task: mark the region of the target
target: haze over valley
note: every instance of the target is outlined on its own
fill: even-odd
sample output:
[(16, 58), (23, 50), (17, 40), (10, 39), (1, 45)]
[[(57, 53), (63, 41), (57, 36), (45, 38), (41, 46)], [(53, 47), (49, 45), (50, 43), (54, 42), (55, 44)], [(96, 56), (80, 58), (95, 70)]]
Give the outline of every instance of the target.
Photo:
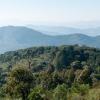
[[(95, 36), (91, 36), (84, 34), (86, 33), (85, 31), (87, 31), (87, 33), (92, 32), (89, 30), (90, 31), (86, 30), (82, 30), (84, 31), (80, 30), (76, 29), (76, 32), (75, 29), (71, 28), (65, 28), (59, 27), (59, 28), (57, 27), (54, 31), (54, 26), (52, 29), (51, 27), (43, 29), (45, 28), (41, 27), (41, 29), (34, 28), (33, 30), (33, 28), (29, 28), (21, 26), (6, 26), (4, 27), (0, 27), (0, 46), (3, 48), (0, 48), (0, 53), (7, 52), (5, 51), (10, 51), (19, 49), (24, 48), (35, 46), (51, 46), (56, 45), (54, 46), (65, 45), (75, 45), (73, 44), (85, 45), (87, 46), (100, 48), (100, 37), (99, 35)], [(100, 31), (98, 27), (96, 31), (96, 29), (94, 29), (93, 33), (94, 31), (99, 33)], [(55, 33), (56, 33), (55, 36), (54, 33)], [(58, 35), (56, 34), (58, 33)], [(53, 33), (53, 36), (52, 34)]]

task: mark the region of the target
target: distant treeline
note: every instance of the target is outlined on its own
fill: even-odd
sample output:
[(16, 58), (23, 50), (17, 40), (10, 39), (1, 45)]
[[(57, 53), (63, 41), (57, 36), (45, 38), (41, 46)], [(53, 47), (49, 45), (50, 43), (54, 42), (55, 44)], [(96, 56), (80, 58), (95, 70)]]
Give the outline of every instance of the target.
[(75, 45), (73, 46), (62, 46), (56, 47), (56, 46), (40, 47), (36, 47), (25, 49), (20, 50), (16, 51), (7, 52), (3, 54), (0, 55), (0, 60), (1, 66), (3, 63), (7, 63), (8, 65), (8, 66), (12, 64), (13, 65), (17, 63), (18, 63), (23, 60), (30, 61), (31, 64), (30, 65), (33, 70), (35, 70), (36, 66), (38, 69), (40, 64), (41, 65), (40, 68), (46, 69), (44, 68), (49, 66), (48, 65), (52, 64), (55, 68), (56, 69), (61, 69), (65, 68), (65, 69), (70, 67), (70, 65), (74, 62), (78, 62), (76, 61), (80, 62), (81, 66), (88, 65), (94, 69), (96, 69), (99, 65), (100, 67), (100, 49), (92, 48), (84, 46), (81, 46)]

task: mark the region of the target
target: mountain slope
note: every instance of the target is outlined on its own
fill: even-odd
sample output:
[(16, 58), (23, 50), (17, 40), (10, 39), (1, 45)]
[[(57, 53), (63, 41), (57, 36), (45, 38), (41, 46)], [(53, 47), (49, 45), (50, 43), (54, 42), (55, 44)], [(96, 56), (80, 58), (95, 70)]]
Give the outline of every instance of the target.
[(65, 35), (51, 36), (43, 34), (42, 33), (32, 29), (25, 27), (15, 26), (17, 27), (11, 26), (7, 26), (5, 27), (1, 27), (0, 30), (0, 53), (7, 51), (16, 50), (16, 49), (25, 48), (33, 46), (47, 46), (51, 45), (49, 46), (56, 45), (64, 45), (69, 44), (67, 45), (73, 44), (77, 44), (90, 46), (100, 48), (100, 36), (93, 37), (81, 34), (77, 34)]
[(0, 51), (4, 51), (13, 50), (21, 48), (24, 48), (32, 46), (45, 45), (46, 41), (50, 42), (47, 40), (49, 40), (49, 36), (45, 35), (44, 35), (41, 33), (32, 29), (31, 29), (24, 27), (18, 27), (8, 26), (6, 27), (1, 27), (0, 30), (0, 47), (1, 47)]

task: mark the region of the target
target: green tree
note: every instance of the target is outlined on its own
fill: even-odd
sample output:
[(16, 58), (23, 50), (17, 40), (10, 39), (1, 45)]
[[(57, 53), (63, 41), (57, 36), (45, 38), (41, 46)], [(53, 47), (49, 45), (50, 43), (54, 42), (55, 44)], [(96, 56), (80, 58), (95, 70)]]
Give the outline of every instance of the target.
[(56, 54), (55, 60), (54, 58), (53, 65), (54, 65), (56, 70), (60, 70), (66, 67), (67, 63), (67, 60), (66, 51), (64, 50), (60, 51)]
[(14, 68), (9, 74), (7, 80), (7, 82), (5, 86), (6, 92), (11, 96), (18, 96), (22, 98), (22, 100), (27, 100), (27, 97), (30, 92), (30, 88), (32, 87), (33, 83), (33, 78), (34, 80), (32, 72), (26, 68), (20, 67), (17, 68)]
[(63, 85), (59, 85), (55, 88), (53, 96), (54, 100), (67, 100), (67, 88), (66, 84), (61, 84)]
[(88, 84), (84, 84), (74, 83), (71, 88), (71, 92), (73, 93), (77, 93), (81, 95), (81, 96), (86, 95), (89, 91), (89, 85)]
[(74, 69), (82, 69), (82, 66), (80, 61), (75, 61), (71, 63), (71, 67)]
[(92, 81), (91, 74), (92, 72), (90, 68), (84, 68), (80, 74), (78, 78), (78, 82), (84, 84), (82, 83), (87, 84), (88, 84), (92, 85)]
[(29, 95), (28, 98), (30, 100), (46, 100), (46, 90), (41, 86), (36, 86)]

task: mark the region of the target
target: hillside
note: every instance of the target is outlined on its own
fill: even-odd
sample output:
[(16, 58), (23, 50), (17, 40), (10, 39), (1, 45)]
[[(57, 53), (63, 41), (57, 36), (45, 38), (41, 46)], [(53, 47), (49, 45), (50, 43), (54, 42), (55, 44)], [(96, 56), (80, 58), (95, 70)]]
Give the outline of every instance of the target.
[[(84, 98), (84, 100), (99, 100), (100, 98), (99, 93), (100, 95), (100, 49), (92, 48), (84, 46), (73, 45), (67, 46), (69, 45), (64, 45), (62, 46), (58, 46), (34, 47), (25, 49), (21, 49), (16, 51), (11, 51), (0, 55), (0, 99), (6, 100), (5, 96), (6, 97), (11, 99), (9, 100), (16, 98), (29, 98), (29, 100), (56, 100), (54, 99), (59, 100), (58, 98), (63, 98), (60, 100), (67, 100), (65, 99), (72, 100), (76, 98), (77, 98), (77, 100)], [(22, 95), (23, 91), (26, 94)], [(23, 96), (26, 95), (25, 97)]]
[(0, 45), (2, 48), (1, 47), (0, 52), (3, 52), (11, 50), (16, 50), (16, 49), (29, 47), (33, 45), (33, 46), (40, 45), (45, 45), (45, 41), (49, 40), (49, 38), (48, 40), (49, 36), (44, 35), (41, 33), (32, 29), (31, 29), (24, 27), (20, 27), (8, 26), (6, 27), (1, 27), (0, 30)]
[(100, 48), (100, 36), (93, 37), (77, 33), (78, 34), (64, 35), (52, 36), (41, 33), (43, 32), (36, 31), (36, 30), (25, 27), (19, 26), (7, 26), (5, 27), (1, 27), (0, 30), (0, 53), (3, 53), (7, 51), (17, 50), (17, 49), (30, 47), (33, 46), (52, 46), (67, 45), (79, 44), (80, 45), (87, 45), (87, 46)]
[[(93, 68), (100, 66), (100, 49), (85, 47), (87, 46), (81, 46), (81, 47), (77, 45), (73, 45), (75, 46), (58, 46), (57, 48), (57, 46), (37, 47), (30, 48), (18, 50), (16, 51), (7, 52), (3, 54), (0, 55), (0, 66), (4, 68), (7, 68), (10, 64), (13, 65), (20, 64), (20, 63), (24, 65), (25, 62), (27, 65), (29, 60), (31, 61), (31, 63), (33, 70), (35, 69), (33, 67), (38, 68), (38, 66), (41, 70), (42, 66), (44, 70), (50, 63), (54, 64), (53, 63), (55, 59), (60, 59), (59, 57), (57, 58), (56, 57), (60, 52), (60, 56), (64, 56), (65, 57), (61, 59), (65, 59), (62, 61), (62, 60), (60, 61), (58, 60), (60, 64), (60, 62), (63, 64), (59, 67), (62, 67), (62, 65), (68, 67), (73, 61), (80, 61), (81, 63), (83, 62), (88, 63), (86, 64), (95, 67)], [(23, 61), (24, 63), (22, 63)]]

